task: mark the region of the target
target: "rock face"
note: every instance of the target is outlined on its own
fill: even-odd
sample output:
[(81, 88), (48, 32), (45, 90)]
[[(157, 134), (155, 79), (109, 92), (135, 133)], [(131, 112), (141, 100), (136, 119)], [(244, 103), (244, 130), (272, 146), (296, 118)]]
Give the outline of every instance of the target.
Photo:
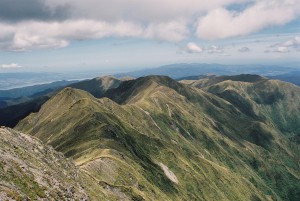
[(74, 160), (85, 190), (92, 200), (239, 200), (243, 201), (270, 200), (279, 200), (300, 201), (300, 164), (299, 128), (300, 88), (284, 83), (271, 81), (257, 76), (244, 76), (215, 79), (200, 87), (182, 84), (164, 76), (150, 76), (122, 82), (117, 88), (111, 88), (104, 94), (105, 98), (96, 98), (86, 91), (70, 88), (66, 88), (46, 102), (38, 113), (33, 113), (19, 123), (16, 129), (33, 135)]
[(77, 169), (71, 160), (65, 158), (62, 154), (57, 152), (49, 146), (44, 146), (38, 139), (11, 129), (2, 127), (0, 130), (0, 200), (81, 200), (87, 200), (88, 198), (80, 184)]

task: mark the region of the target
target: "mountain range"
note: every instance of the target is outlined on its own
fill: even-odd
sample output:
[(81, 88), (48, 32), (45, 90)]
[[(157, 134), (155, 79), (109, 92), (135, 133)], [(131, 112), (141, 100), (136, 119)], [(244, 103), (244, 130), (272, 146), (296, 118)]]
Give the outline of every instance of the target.
[(268, 78), (272, 79), (276, 79), (292, 83), (298, 86), (300, 86), (300, 71), (293, 71), (291, 72), (278, 75), (269, 76)]
[[(78, 171), (79, 180), (75, 189), (83, 189), (81, 196), (87, 195), (89, 200), (252, 200), (287, 200), (296, 201), (300, 200), (300, 116), (300, 88), (292, 84), (255, 75), (244, 74), (235, 76), (209, 76), (196, 80), (183, 79), (178, 82), (167, 76), (148, 76), (135, 79), (120, 80), (110, 77), (93, 79), (99, 85), (77, 84), (58, 91), (54, 94), (36, 111), (19, 122), (14, 129), (39, 139), (42, 146), (50, 146), (57, 152), (63, 153), (63, 160), (72, 159), (73, 169)], [(27, 190), (17, 186), (12, 180), (8, 189), (28, 195)], [(26, 161), (23, 155), (18, 155), (20, 161)], [(17, 178), (21, 177), (17, 172), (13, 172)], [(14, 154), (13, 150), (9, 149), (7, 153)], [(29, 199), (34, 199), (33, 195), (29, 194)], [(58, 167), (63, 171), (67, 170), (62, 167)]]
[(199, 75), (205, 75), (209, 74), (218, 75), (227, 75), (250, 74), (257, 74), (267, 76), (273, 76), (285, 74), (288, 74), (292, 72), (297, 71), (297, 68), (287, 67), (272, 65), (261, 65), (257, 64), (257, 65), (253, 64), (245, 65), (226, 65), (222, 64), (190, 63), (179, 63), (177, 64), (173, 64), (162, 66), (156, 68), (152, 68), (139, 70), (123, 73), (115, 74), (116, 77), (121, 77), (128, 76), (137, 78), (138, 77), (152, 75), (163, 75), (168, 76), (174, 79), (178, 79), (184, 77)]

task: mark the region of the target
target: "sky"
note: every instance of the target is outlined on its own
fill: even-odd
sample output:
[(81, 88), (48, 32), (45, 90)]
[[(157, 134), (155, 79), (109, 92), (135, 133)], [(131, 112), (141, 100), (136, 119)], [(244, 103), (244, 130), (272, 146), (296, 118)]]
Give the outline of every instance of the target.
[(60, 72), (98, 70), (108, 72), (119, 72), (142, 68), (147, 68), (176, 63), (208, 63), (231, 64), (267, 64), (289, 66), (300, 66), (300, 0), (213, 0), (207, 1), (191, 0), (68, 0), (0, 0), (0, 72), (17, 71), (39, 71)]

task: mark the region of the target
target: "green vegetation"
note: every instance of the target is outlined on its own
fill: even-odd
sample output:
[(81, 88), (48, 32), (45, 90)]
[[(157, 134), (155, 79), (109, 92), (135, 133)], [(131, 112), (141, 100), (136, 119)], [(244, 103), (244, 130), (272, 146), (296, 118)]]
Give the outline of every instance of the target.
[(39, 112), (31, 114), (17, 125), (16, 129), (31, 134), (73, 159), (79, 169), (83, 187), (92, 200), (106, 199), (113, 200), (275, 200), (299, 201), (300, 189), (299, 144), (292, 141), (300, 132), (300, 89), (293, 85), (256, 76), (244, 75), (240, 77), (220, 78), (213, 77), (214, 80), (206, 80), (204, 85), (195, 85), (192, 80), (183, 84), (162, 76), (151, 76), (123, 82), (119, 87), (109, 89), (99, 100), (86, 91), (70, 88), (66, 88), (44, 104)]

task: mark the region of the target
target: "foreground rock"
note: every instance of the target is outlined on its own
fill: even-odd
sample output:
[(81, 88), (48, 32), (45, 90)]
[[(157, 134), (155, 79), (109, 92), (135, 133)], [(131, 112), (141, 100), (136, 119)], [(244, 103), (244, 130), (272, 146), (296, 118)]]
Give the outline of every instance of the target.
[(40, 141), (35, 138), (8, 128), (1, 127), (0, 130), (0, 200), (81, 200), (86, 200), (88, 199), (80, 184), (76, 168), (71, 160), (64, 158), (63, 154), (56, 152), (49, 146), (44, 146)]

